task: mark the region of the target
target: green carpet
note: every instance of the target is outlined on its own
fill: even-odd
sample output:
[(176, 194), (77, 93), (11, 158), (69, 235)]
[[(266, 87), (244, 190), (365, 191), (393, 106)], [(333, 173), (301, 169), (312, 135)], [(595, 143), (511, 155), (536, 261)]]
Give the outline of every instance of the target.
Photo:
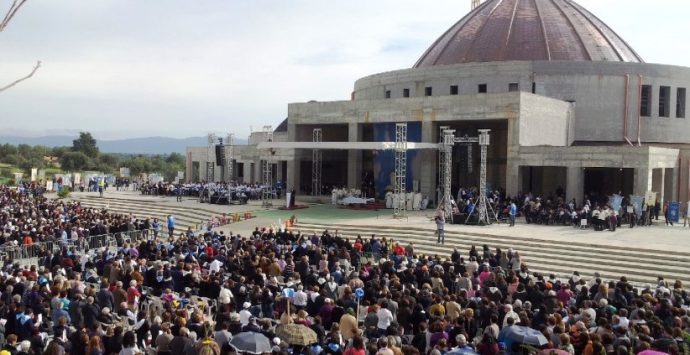
[(343, 208), (338, 208), (332, 205), (310, 205), (308, 208), (288, 211), (274, 209), (270, 210), (255, 210), (255, 215), (260, 218), (283, 219), (287, 219), (294, 215), (298, 220), (305, 221), (314, 221), (343, 220), (363, 218), (369, 218), (379, 216), (390, 216), (391, 210), (380, 210), (376, 211), (368, 210), (355, 210)]

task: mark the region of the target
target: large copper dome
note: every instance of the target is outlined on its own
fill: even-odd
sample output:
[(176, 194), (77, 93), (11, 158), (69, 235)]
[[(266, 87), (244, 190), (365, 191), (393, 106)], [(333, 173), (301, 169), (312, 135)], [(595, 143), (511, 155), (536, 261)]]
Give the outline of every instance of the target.
[(422, 67), (477, 62), (524, 60), (614, 61), (623, 62), (644, 62), (642, 58), (621, 38), (602, 21), (572, 0), (487, 0), (463, 18), (448, 30), (423, 54), (414, 67)]

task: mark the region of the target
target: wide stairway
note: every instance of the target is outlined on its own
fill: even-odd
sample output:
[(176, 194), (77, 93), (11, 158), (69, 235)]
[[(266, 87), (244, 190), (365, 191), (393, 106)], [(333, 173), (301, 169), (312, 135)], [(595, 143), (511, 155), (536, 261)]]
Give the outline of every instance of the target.
[(656, 285), (658, 276), (663, 276), (665, 280), (671, 283), (676, 279), (680, 280), (686, 285), (690, 285), (690, 253), (651, 250), (629, 247), (616, 247), (577, 242), (544, 240), (520, 237), (497, 236), (445, 231), (445, 245), (436, 244), (436, 238), (433, 230), (406, 226), (387, 226), (383, 225), (357, 226), (341, 224), (323, 224), (300, 221), (296, 227), (303, 233), (316, 233), (320, 235), (326, 229), (332, 232), (336, 229), (351, 240), (360, 234), (364, 240), (369, 238), (373, 232), (378, 237), (385, 237), (400, 241), (403, 246), (410, 242), (414, 242), (416, 253), (449, 257), (455, 247), (467, 259), (469, 249), (473, 244), (480, 251), (485, 244), (493, 250), (498, 247), (505, 251), (512, 248), (520, 253), (522, 261), (528, 265), (530, 271), (535, 271), (547, 275), (552, 273), (563, 279), (569, 278), (573, 271), (578, 271), (585, 280), (590, 279), (595, 271), (600, 273), (604, 280), (616, 280), (623, 276), (635, 284), (648, 284)]
[(154, 201), (140, 200), (135, 200), (123, 198), (100, 198), (96, 196), (83, 196), (74, 200), (80, 201), (82, 205), (86, 207), (102, 209), (106, 208), (109, 212), (117, 214), (131, 214), (139, 219), (154, 218), (158, 218), (164, 225), (168, 215), (174, 215), (176, 222), (176, 230), (183, 231), (190, 227), (196, 231), (200, 223), (204, 223), (213, 217), (218, 217), (221, 213), (199, 207), (190, 208), (188, 207), (178, 207), (167, 204)]

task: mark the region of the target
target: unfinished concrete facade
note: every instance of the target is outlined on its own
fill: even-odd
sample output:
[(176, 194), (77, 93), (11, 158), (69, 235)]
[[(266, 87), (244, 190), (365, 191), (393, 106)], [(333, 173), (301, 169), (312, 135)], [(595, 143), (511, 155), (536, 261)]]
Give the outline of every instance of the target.
[[(301, 148), (301, 142), (310, 142), (313, 128), (323, 129), (323, 142), (366, 142), (393, 141), (392, 128), (397, 122), (408, 122), (411, 142), (438, 143), (440, 127), (448, 126), (459, 135), (476, 135), (478, 129), (492, 128), (488, 159), (487, 180), (490, 188), (504, 188), (510, 197), (522, 192), (547, 194), (558, 190), (580, 202), (585, 194), (607, 195), (617, 193), (642, 195), (647, 191), (656, 191), (663, 200), (687, 200), (690, 196), (690, 122), (686, 114), (686, 89), (690, 84), (690, 68), (644, 63), (640, 56), (600, 20), (570, 0), (488, 0), (468, 14), (434, 42), (413, 68), (376, 74), (356, 80), (350, 101), (314, 102), (289, 104), (285, 141), (294, 144), (272, 148), (272, 154), (284, 159), (286, 187), (305, 193), (310, 192), (311, 149)], [(343, 148), (323, 151), (325, 185), (358, 188), (368, 179), (374, 179), (376, 197), (382, 196), (389, 187), (392, 157), (381, 151)], [(433, 150), (420, 150), (408, 157), (408, 187), (435, 200), (438, 178), (438, 153)], [(478, 149), (456, 146), (453, 153), (453, 188), (478, 185)]]

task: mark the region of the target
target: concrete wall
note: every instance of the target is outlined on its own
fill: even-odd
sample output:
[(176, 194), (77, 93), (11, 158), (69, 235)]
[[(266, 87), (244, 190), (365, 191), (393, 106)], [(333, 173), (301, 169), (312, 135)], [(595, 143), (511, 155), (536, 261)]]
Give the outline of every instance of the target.
[(290, 125), (320, 125), (339, 124), (343, 122), (367, 123), (421, 121), (425, 120), (425, 114), (431, 121), (482, 120), (501, 120), (517, 116), (520, 106), (521, 93), (512, 93), (413, 98), (405, 99), (344, 101), (324, 102), (296, 103), (288, 105), (288, 114)]
[(558, 101), (540, 96), (528, 94), (521, 95), (521, 103), (519, 121), (519, 144), (522, 146), (566, 146), (570, 143), (569, 136), (570, 131), (569, 127), (570, 113), (572, 105), (568, 102)]
[[(260, 173), (252, 172), (250, 167), (253, 162), (256, 171), (260, 166), (261, 152), (252, 145), (235, 145), (232, 147), (234, 159), (239, 163), (244, 163), (243, 171), (244, 181), (248, 183), (255, 182), (261, 177)], [(191, 162), (187, 162), (187, 170), (185, 174), (186, 181), (190, 182), (193, 175), (191, 170), (192, 162), (199, 162), (199, 167), (198, 176), (203, 180), (209, 180), (207, 174), (207, 166), (206, 164), (208, 160), (207, 147), (186, 147), (186, 156), (188, 160), (191, 156)], [(222, 175), (221, 171), (222, 167), (215, 165), (215, 150), (210, 160), (214, 163), (214, 174), (213, 181), (220, 181)], [(285, 156), (280, 152), (273, 156), (274, 161), (285, 160), (292, 157), (290, 155)], [(226, 155), (230, 155), (230, 146), (225, 146)], [(237, 176), (237, 172), (234, 172), (234, 180)], [(254, 179), (251, 178), (254, 173)]]
[[(600, 62), (537, 61), (532, 62), (508, 62), (474, 63), (401, 70), (372, 75), (358, 80), (355, 84), (355, 100), (384, 99), (386, 91), (390, 90), (392, 99), (402, 98), (404, 88), (410, 89), (411, 98), (424, 96), (424, 87), (432, 87), (432, 96), (450, 95), (450, 85), (457, 85), (460, 95), (477, 94), (478, 84), (487, 84), (488, 93), (506, 93), (510, 83), (518, 83), (520, 91), (531, 92), (533, 82), (537, 94), (575, 103), (573, 139), (579, 141), (623, 142), (624, 126), (631, 140), (636, 141), (638, 132), (639, 84), (652, 85), (651, 117), (640, 117), (639, 124), (641, 142), (690, 143), (690, 135), (685, 134), (690, 128), (690, 118), (676, 118), (676, 88), (690, 88), (690, 68), (666, 65), (638, 63)], [(658, 116), (659, 89), (662, 85), (671, 87), (670, 104), (670, 118)], [(626, 90), (628, 104), (626, 109)]]

